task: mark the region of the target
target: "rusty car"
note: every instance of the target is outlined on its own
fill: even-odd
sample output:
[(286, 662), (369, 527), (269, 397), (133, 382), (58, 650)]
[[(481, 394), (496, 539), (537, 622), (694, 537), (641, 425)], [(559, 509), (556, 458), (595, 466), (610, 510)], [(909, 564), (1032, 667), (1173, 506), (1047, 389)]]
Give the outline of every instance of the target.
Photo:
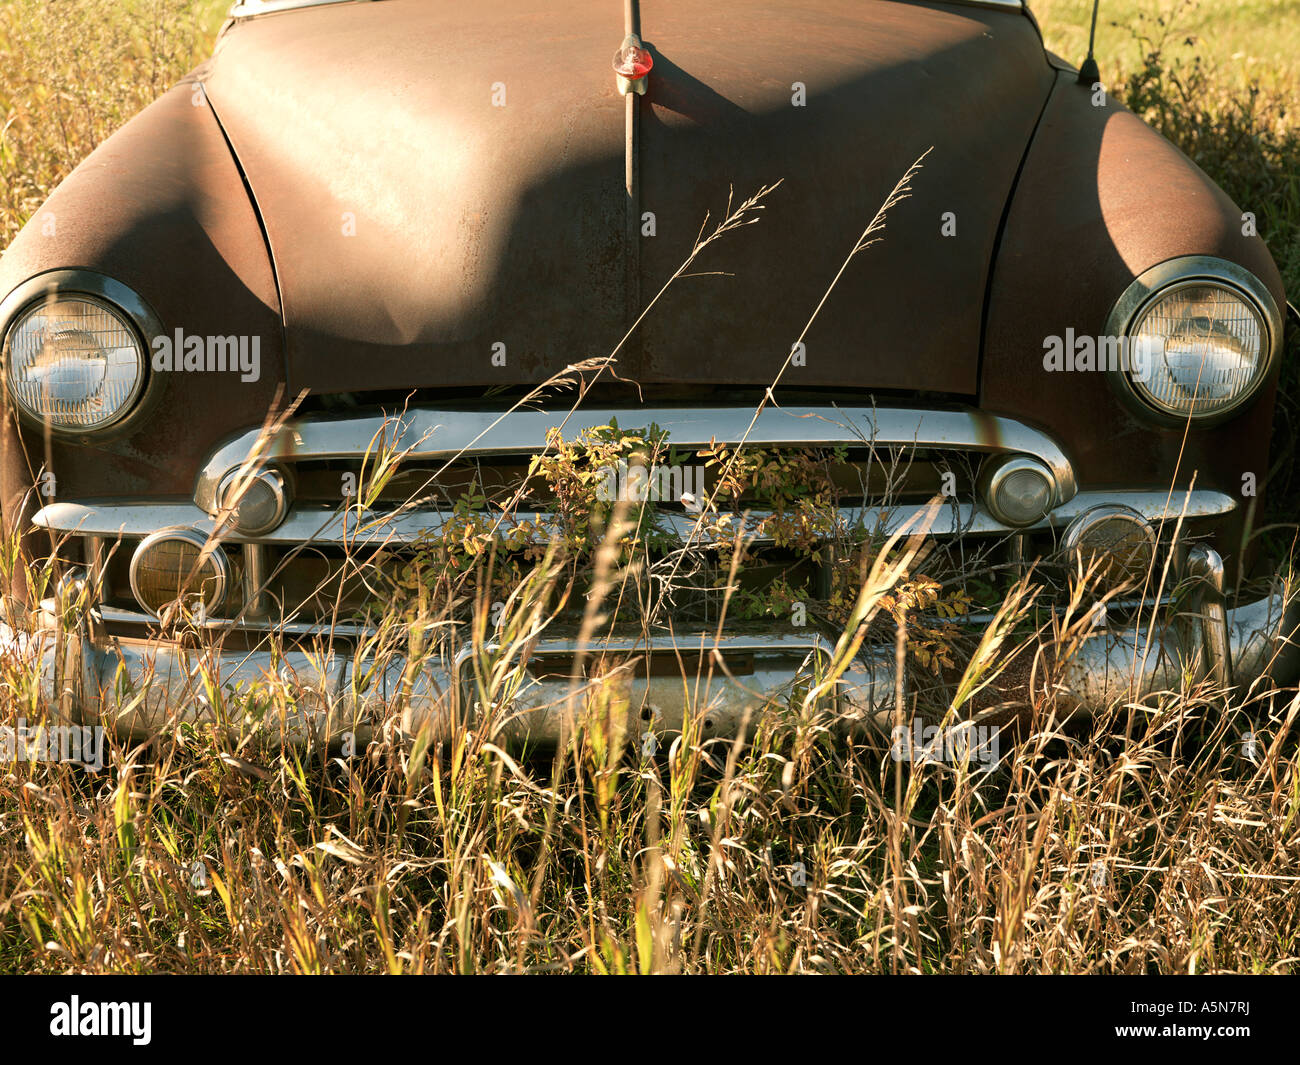
[[(831, 669), (834, 704), (856, 721), (892, 714), (898, 691), (922, 684), (948, 691), (1014, 581), (1038, 586), (1038, 619), (1087, 618), (1069, 653), (1002, 675), (997, 698), (1045, 698), (1073, 714), (1197, 682), (1221, 691), (1263, 690), (1295, 679), (1286, 584), (1257, 546), (1287, 305), (1278, 269), (1248, 215), (1184, 154), (1107, 94), (1094, 75), (1050, 53), (1022, 0), (562, 0), (453, 4), (429, 0), (239, 0), (208, 60), (97, 148), (51, 195), (0, 259), (6, 409), (1, 492), (15, 575), (6, 597), (5, 653), (36, 655), (51, 708), (145, 734), (219, 713), (218, 703), (273, 677), (299, 692), (293, 727), (319, 737), (396, 718), (403, 729), (501, 711), (508, 740), (552, 742), (567, 728), (575, 684), (599, 657), (624, 673), (631, 725), (732, 737), (755, 712), (837, 660), (870, 559), (913, 543), (916, 625), (962, 638), (903, 646), (874, 624)], [(597, 611), (590, 582), (520, 620), (519, 581), (611, 523), (559, 515), (569, 493), (557, 456), (617, 503), (629, 483), (644, 526), (642, 576), (664, 595)], [(456, 567), (443, 552), (491, 527), (464, 570), (499, 565), (499, 594), (464, 595), (428, 626), (382, 621), (423, 551), (442, 581)], [(510, 643), (509, 684), (486, 683)], [(753, 471), (779, 468), (790, 482), (778, 490)]]

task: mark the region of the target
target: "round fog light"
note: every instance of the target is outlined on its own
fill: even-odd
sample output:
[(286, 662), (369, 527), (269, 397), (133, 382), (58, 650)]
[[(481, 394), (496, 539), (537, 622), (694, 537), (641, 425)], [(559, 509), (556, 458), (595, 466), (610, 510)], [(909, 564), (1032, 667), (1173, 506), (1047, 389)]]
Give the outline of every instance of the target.
[(981, 473), (981, 494), (990, 512), (1004, 524), (1017, 527), (1031, 525), (1043, 519), (1056, 504), (1057, 490), (1055, 479), (1050, 470), (1039, 460), (1025, 456), (1011, 456), (989, 460)]
[(204, 613), (210, 615), (217, 611), (224, 601), (230, 581), (230, 566), (224, 550), (216, 544), (204, 553), (209, 541), (204, 534), (195, 529), (170, 529), (153, 533), (140, 543), (131, 560), (129, 574), (132, 591), (141, 608), (157, 618), (171, 604), (183, 599), (193, 610), (201, 606)]
[(225, 477), (216, 497), (220, 507), (231, 511), (231, 521), (240, 534), (254, 536), (269, 532), (282, 522), (288, 510), (288, 497), (285, 478), (279, 470), (263, 469), (252, 475), (235, 471)]
[(1071, 521), (1062, 538), (1062, 554), (1069, 565), (1109, 589), (1140, 583), (1155, 561), (1157, 539), (1153, 526), (1142, 514), (1130, 507), (1118, 504), (1102, 504), (1088, 509)]

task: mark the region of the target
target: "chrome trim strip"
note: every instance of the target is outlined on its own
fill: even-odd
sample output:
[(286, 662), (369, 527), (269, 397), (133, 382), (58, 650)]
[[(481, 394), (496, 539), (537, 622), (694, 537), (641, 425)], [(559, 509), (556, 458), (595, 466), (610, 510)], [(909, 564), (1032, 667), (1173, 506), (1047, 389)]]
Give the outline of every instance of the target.
[(681, 633), (659, 630), (637, 635), (610, 635), (594, 638), (584, 643), (569, 637), (540, 638), (530, 652), (529, 659), (572, 656), (581, 651), (585, 654), (612, 652), (677, 652), (692, 654), (716, 650), (722, 653), (754, 652), (759, 653), (805, 653), (813, 651), (833, 652), (835, 643), (819, 632), (811, 629), (805, 633), (723, 631), (720, 635), (713, 630)]
[(753, 407), (600, 409), (557, 412), (526, 410), (478, 412), (418, 408), (393, 416), (305, 417), (283, 427), (274, 439), (262, 440), (264, 429), (250, 429), (213, 451), (199, 474), (194, 502), (209, 514), (218, 512), (217, 493), (222, 480), (256, 454), (258, 462), (346, 459), (361, 460), (376, 453), (380, 441), (411, 459), (442, 460), (540, 453), (545, 449), (549, 430), (562, 424), (567, 437), (617, 421), (628, 427), (656, 425), (667, 433), (669, 445), (684, 448), (707, 446), (712, 442), (760, 447), (811, 446), (893, 446), (1028, 454), (1041, 460), (1055, 475), (1063, 502), (1077, 491), (1072, 465), (1059, 445), (1045, 433), (1017, 421), (972, 409), (941, 410), (929, 409), (814, 406), (794, 408), (768, 407), (756, 416)]
[[(981, 504), (949, 503), (941, 506), (930, 528), (931, 535), (1000, 535), (1065, 526), (1089, 508), (1106, 503), (1127, 505), (1151, 521), (1221, 517), (1236, 510), (1238, 502), (1226, 493), (1201, 488), (1187, 492), (1143, 489), (1080, 492), (1041, 521), (1025, 528), (1012, 528), (997, 521)], [(450, 511), (408, 509), (396, 512), (368, 512), (360, 522), (355, 509), (340, 510), (302, 505), (294, 509), (279, 527), (259, 536), (243, 536), (228, 527), (219, 537), (223, 542), (282, 545), (393, 545), (409, 542), (423, 533), (440, 530), (452, 520)], [(161, 528), (187, 526), (211, 537), (218, 523), (193, 504), (109, 504), (58, 502), (43, 507), (32, 519), (37, 527), (71, 535), (133, 538), (146, 536)], [(890, 507), (841, 507), (841, 515), (847, 526), (866, 525), (892, 534), (925, 513), (927, 507), (914, 505)], [(654, 513), (657, 528), (685, 540), (697, 527), (698, 515), (659, 510)], [(546, 513), (519, 513), (501, 527), (505, 532), (523, 522), (535, 523), (547, 534), (550, 518)], [(767, 512), (750, 511), (746, 525), (751, 532)]]
[[(360, 623), (333, 620), (311, 621), (276, 620), (268, 617), (250, 617), (246, 615), (235, 625), (230, 618), (187, 619), (187, 625), (215, 633), (235, 632), (297, 637), (316, 637), (363, 638), (375, 635), (376, 629)], [(105, 624), (141, 626), (156, 630), (159, 622), (156, 617), (141, 610), (133, 610), (99, 604), (92, 609)]]

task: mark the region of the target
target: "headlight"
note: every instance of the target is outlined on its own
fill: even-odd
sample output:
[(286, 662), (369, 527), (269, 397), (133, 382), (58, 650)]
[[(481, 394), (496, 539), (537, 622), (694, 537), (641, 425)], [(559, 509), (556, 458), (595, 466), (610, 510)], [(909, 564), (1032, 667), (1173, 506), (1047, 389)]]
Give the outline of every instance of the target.
[(1219, 420), (1252, 399), (1271, 370), (1281, 338), (1281, 321), (1275, 303), (1265, 287), (1251, 273), (1223, 260), (1189, 257), (1162, 264), (1140, 276), (1117, 303), (1108, 332), (1124, 341), (1127, 357), (1119, 371), (1129, 391), (1150, 411), (1176, 419)]
[(93, 296), (58, 292), (32, 305), (18, 315), (7, 332), (5, 346), (8, 386), (15, 401), (29, 417), (58, 429), (84, 432), (104, 428), (118, 421), (131, 409), (143, 386), (146, 364), (143, 343), (127, 315), (106, 301)]
[(1160, 293), (1139, 313), (1130, 332), (1131, 350), (1136, 355), (1131, 377), (1139, 394), (1158, 409), (1177, 416), (1211, 415), (1233, 407), (1254, 391), (1266, 362), (1267, 329), (1262, 316), (1244, 296), (1226, 288), (1194, 282)]

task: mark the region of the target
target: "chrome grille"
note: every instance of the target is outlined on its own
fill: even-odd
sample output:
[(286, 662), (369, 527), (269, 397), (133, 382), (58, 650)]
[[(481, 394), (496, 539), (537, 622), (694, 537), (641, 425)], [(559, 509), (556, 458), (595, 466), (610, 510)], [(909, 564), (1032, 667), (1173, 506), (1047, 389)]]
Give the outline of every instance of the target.
[[(936, 546), (931, 561), (939, 575), (969, 572), (975, 562), (994, 574), (1052, 546), (1059, 529), (1097, 502), (1126, 502), (1153, 519), (1185, 509), (1190, 520), (1229, 512), (1236, 502), (1221, 493), (1199, 490), (1187, 496), (1137, 492), (1078, 493), (1069, 460), (1048, 435), (1025, 425), (970, 409), (840, 408), (787, 409), (695, 408), (564, 413), (415, 410), (396, 415), (309, 416), (267, 435), (253, 429), (213, 452), (198, 481), (194, 504), (57, 502), (44, 507), (34, 519), (39, 526), (106, 546), (122, 541), (104, 571), (108, 603), (123, 611), (132, 607), (119, 571), (138, 540), (163, 527), (184, 526), (221, 538), (237, 574), (225, 614), (249, 625), (352, 625), (381, 592), (345, 564), (380, 553), (386, 566), (400, 565), (410, 545), (461, 534), (467, 511), (456, 506), (469, 491), (478, 500), (471, 516), (520, 547), (543, 545), (564, 530), (552, 498), (529, 477), (531, 459), (547, 447), (547, 430), (563, 422), (566, 438), (617, 421), (620, 426), (658, 425), (681, 454), (690, 455), (715, 443), (834, 457), (831, 480), (836, 490), (827, 543), (888, 535), (924, 519)], [(719, 618), (728, 580), (728, 544), (744, 543), (750, 579), (795, 578), (815, 596), (827, 593), (832, 558), (815, 542), (793, 544), (781, 531), (781, 512), (744, 493), (703, 515), (671, 498), (646, 509), (643, 533), (657, 544), (647, 555), (650, 590), (674, 612), (707, 622)], [(1030, 455), (1051, 470), (1059, 486), (1060, 502), (1048, 516), (1025, 531), (998, 523), (975, 496), (976, 472), (987, 456)], [(287, 471), (295, 485), (295, 503), (281, 525), (255, 537), (242, 536), (213, 511), (216, 486), (234, 471), (248, 471), (267, 462)], [(369, 509), (336, 488), (348, 474), (362, 487), (383, 446), (402, 455), (398, 474), (368, 499)], [(673, 557), (683, 544), (696, 550), (688, 566)]]

